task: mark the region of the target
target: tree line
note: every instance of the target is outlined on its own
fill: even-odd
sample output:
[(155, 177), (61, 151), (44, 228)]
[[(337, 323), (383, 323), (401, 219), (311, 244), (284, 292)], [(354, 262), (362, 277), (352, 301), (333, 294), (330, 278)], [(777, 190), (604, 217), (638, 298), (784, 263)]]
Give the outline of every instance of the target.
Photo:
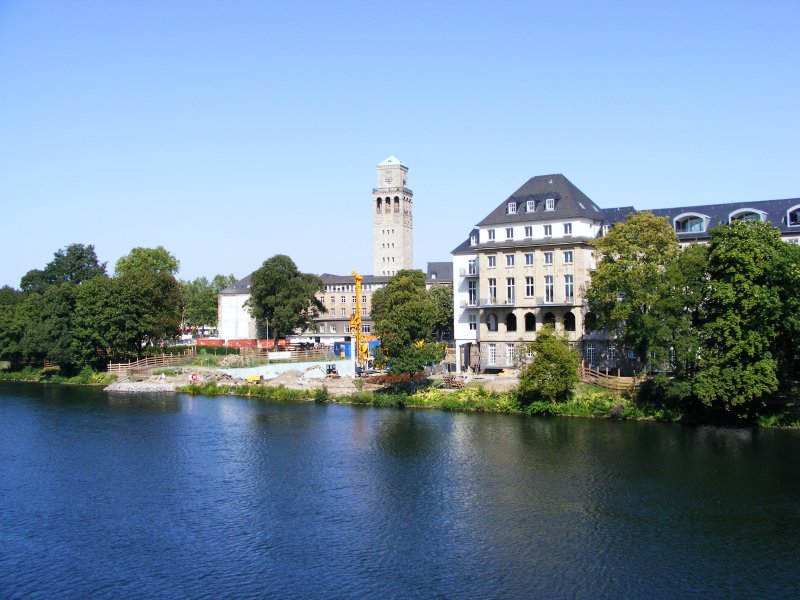
[(607, 331), (611, 341), (635, 353), (644, 370), (653, 375), (643, 388), (644, 398), (678, 407), (686, 414), (717, 420), (751, 421), (767, 403), (796, 396), (800, 349), (800, 247), (783, 241), (779, 230), (768, 223), (755, 220), (730, 222), (711, 229), (708, 244), (694, 244), (681, 248), (676, 234), (667, 219), (641, 212), (612, 227), (608, 234), (592, 243), (601, 258), (586, 293), (589, 302), (588, 329)]
[(59, 365), (64, 373), (76, 373), (86, 366), (102, 370), (108, 362), (140, 357), (146, 347), (178, 336), (181, 325), (190, 326), (217, 325), (217, 293), (235, 282), (234, 276), (216, 275), (210, 283), (204, 276), (188, 282), (176, 280), (179, 261), (164, 248), (136, 248), (116, 262), (113, 274), (108, 275), (106, 264), (99, 261), (92, 245), (72, 244), (55, 252), (52, 260), (41, 269), (30, 270), (21, 278), (19, 290), (6, 286), (0, 289), (0, 359), (9, 361), (13, 368), (25, 366), (41, 366), (47, 361)]

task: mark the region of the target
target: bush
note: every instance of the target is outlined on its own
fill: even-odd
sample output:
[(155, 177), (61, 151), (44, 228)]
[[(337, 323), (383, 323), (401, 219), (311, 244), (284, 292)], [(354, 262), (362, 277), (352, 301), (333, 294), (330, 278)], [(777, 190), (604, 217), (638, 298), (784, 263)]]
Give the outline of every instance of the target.
[(519, 400), (522, 404), (529, 404), (537, 400), (553, 402), (565, 401), (570, 395), (579, 380), (578, 375), (578, 354), (570, 348), (566, 339), (554, 333), (552, 327), (546, 326), (537, 336), (536, 340), (529, 345), (535, 357), (521, 372), (517, 392)]

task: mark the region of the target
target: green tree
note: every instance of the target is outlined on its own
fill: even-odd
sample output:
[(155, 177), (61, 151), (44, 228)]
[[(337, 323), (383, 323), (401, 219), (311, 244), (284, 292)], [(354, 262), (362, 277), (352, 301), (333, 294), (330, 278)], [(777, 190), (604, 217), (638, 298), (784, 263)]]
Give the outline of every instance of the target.
[(127, 331), (122, 297), (119, 293), (118, 280), (103, 276), (98, 276), (87, 281), (77, 288), (75, 294), (75, 306), (72, 316), (72, 341), (74, 354), (84, 364), (89, 364), (98, 370), (104, 368), (108, 362), (129, 358), (137, 354), (136, 341)]
[(285, 255), (277, 255), (265, 261), (251, 276), (250, 297), (247, 303), (255, 320), (260, 333), (268, 330), (273, 339), (290, 335), (296, 331), (311, 327), (316, 317), (326, 310), (315, 294), (324, 290), (322, 280), (313, 274), (301, 273), (291, 258)]
[(224, 289), (235, 283), (236, 279), (233, 275), (226, 276), (217, 274), (210, 283), (205, 277), (200, 277), (190, 282), (186, 281), (181, 282), (184, 303), (183, 322), (186, 326), (197, 327), (207, 325), (216, 326), (218, 319), (218, 294)]
[(371, 315), (375, 322), (375, 330), (381, 341), (375, 357), (381, 362), (386, 362), (391, 373), (415, 373), (421, 371), (425, 366), (440, 362), (445, 357), (445, 345), (434, 342), (434, 326), (436, 319), (436, 308), (426, 292), (424, 274), (418, 270), (401, 270), (389, 280), (389, 284), (373, 293)]
[(117, 294), (116, 308), (119, 312), (121, 323), (120, 328), (129, 351), (134, 352), (141, 357), (142, 349), (148, 345), (155, 345), (163, 340), (176, 337), (179, 333), (181, 310), (181, 291), (180, 286), (173, 276), (166, 272), (155, 273), (134, 271), (115, 278)]
[(179, 261), (161, 245), (156, 248), (147, 248), (139, 247), (133, 248), (129, 254), (119, 259), (116, 264), (115, 269), (115, 275), (120, 276), (134, 272), (148, 272), (156, 274), (168, 274), (172, 276), (176, 275), (179, 269)]
[[(793, 281), (776, 282), (772, 274), (779, 270), (786, 253), (779, 231), (768, 223), (757, 221), (736, 221), (713, 228), (709, 248), (709, 282), (705, 307), (707, 314), (703, 328), (703, 343), (699, 370), (694, 382), (694, 392), (706, 407), (742, 419), (753, 418), (764, 400), (778, 389), (779, 364), (774, 352), (779, 335), (786, 330), (783, 299), (787, 294), (782, 292), (786, 285), (798, 282), (797, 276)], [(788, 294), (797, 294), (794, 287)], [(784, 275), (788, 265), (783, 265)]]
[(27, 294), (20, 308), (21, 323), (23, 332), (19, 342), (19, 346), (22, 360), (32, 365), (42, 365), (46, 359), (59, 364), (68, 372), (73, 371), (78, 366), (72, 351), (70, 320), (74, 304), (74, 286), (66, 283), (50, 285), (40, 292), (32, 292)]
[(578, 372), (579, 358), (577, 352), (569, 347), (568, 341), (554, 332), (552, 326), (546, 326), (537, 335), (536, 339), (527, 346), (533, 354), (533, 359), (521, 370), (517, 392), (521, 403), (525, 405), (538, 400), (554, 402), (567, 400), (579, 380)]
[(21, 319), (21, 312), (20, 307), (25, 297), (23, 293), (5, 285), (0, 291), (0, 360), (10, 361), (13, 366), (19, 365), (21, 361), (21, 354), (20, 341), (24, 332), (24, 325)]
[(453, 290), (452, 285), (435, 284), (427, 292), (430, 301), (434, 309), (433, 333), (437, 341), (447, 341), (453, 338), (454, 307), (453, 304)]
[(20, 286), (23, 291), (42, 291), (46, 286), (61, 283), (78, 284), (98, 275), (103, 275), (106, 271), (106, 265), (98, 261), (93, 245), (72, 244), (55, 252), (53, 260), (45, 266), (43, 270), (31, 270), (22, 278)]
[(627, 222), (614, 225), (607, 235), (591, 243), (600, 256), (600, 260), (586, 293), (592, 318), (587, 325), (592, 329), (604, 329), (627, 347), (634, 350), (644, 366), (650, 363), (652, 351), (660, 350), (657, 362), (662, 363), (666, 357), (657, 340), (664, 335), (660, 330), (663, 323), (662, 316), (655, 308), (660, 300), (666, 271), (679, 254), (678, 238), (666, 218), (655, 217), (652, 213), (646, 212), (628, 216)]

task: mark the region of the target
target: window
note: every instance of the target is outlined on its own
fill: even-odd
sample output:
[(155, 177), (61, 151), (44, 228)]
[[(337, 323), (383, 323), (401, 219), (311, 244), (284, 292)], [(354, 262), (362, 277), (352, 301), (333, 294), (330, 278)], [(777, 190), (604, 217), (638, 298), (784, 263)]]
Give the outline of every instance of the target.
[(492, 255), (488, 256), (488, 267), (493, 269), (496, 265), (496, 257), (497, 256)]
[(341, 303), (346, 303), (346, 296), (341, 296)]
[(495, 314), (491, 313), (488, 314), (486, 319), (487, 327), (488, 331), (497, 331), (497, 318)]
[(345, 324), (344, 329), (344, 333), (351, 333), (351, 329), (349, 324)]
[(527, 212), (534, 212), (535, 210), (535, 201), (533, 200), (528, 200), (526, 204), (526, 208)]
[(496, 344), (493, 343), (488, 345), (489, 355), (488, 364), (495, 365), (497, 360), (497, 353)]
[(532, 298), (534, 295), (534, 279), (531, 275), (525, 278), (525, 296), (528, 298)]
[(574, 284), (573, 275), (564, 275), (565, 283), (565, 301), (568, 303), (572, 303), (574, 294)]
[(765, 213), (751, 209), (742, 209), (733, 212), (729, 216), (729, 222), (740, 220), (741, 221), (766, 221), (766, 213)]
[(524, 228), (526, 238), (532, 238), (533, 232), (533, 227), (531, 226), (525, 226), (525, 230)]
[(361, 297), (361, 301), (362, 303), (366, 303), (367, 301), (367, 297), (366, 295), (362, 295)]
[(551, 211), (555, 209), (555, 199), (553, 198), (547, 198), (545, 201), (545, 210), (547, 211)]
[(525, 314), (525, 332), (531, 332), (536, 330), (536, 319), (534, 314), (529, 312)]
[(790, 209), (787, 213), (787, 224), (790, 226), (800, 226), (800, 206), (797, 206)]
[(573, 263), (573, 251), (565, 251), (563, 255), (563, 257), (564, 263), (569, 264)]
[(512, 278), (507, 278), (507, 293), (506, 300), (507, 304), (513, 304), (515, 300), (515, 280), (512, 276)]
[(336, 333), (336, 324), (332, 323), (331, 323), (329, 327), (331, 333)]
[(495, 231), (494, 229), (490, 229), (489, 231), (488, 229), (488, 240), (490, 241), (494, 241), (495, 239)]
[(611, 364), (612, 363), (616, 362), (616, 346), (612, 345), (609, 345), (608, 350), (608, 360)]
[(468, 262), (468, 274), (471, 275), (476, 275), (477, 273), (477, 267), (476, 260), (471, 258)]
[(544, 277), (545, 293), (545, 303), (552, 303), (554, 298), (553, 279), (553, 275), (548, 275)]
[(492, 304), (496, 303), (497, 292), (496, 285), (496, 278), (489, 278), (488, 283), (489, 303)]
[(352, 307), (351, 310), (351, 315), (355, 315), (356, 314), (356, 310), (355, 307)]
[(324, 295), (320, 297), (320, 300), (322, 304), (325, 304), (325, 297)]
[(530, 266), (534, 265), (533, 264), (534, 253), (526, 253), (525, 256), (525, 265)]
[(505, 323), (507, 332), (515, 332), (517, 329), (517, 322), (516, 317), (513, 313), (509, 313), (506, 317)]
[(330, 302), (331, 304), (335, 304), (336, 303), (336, 299), (335, 296), (332, 295), (330, 298)]
[(477, 306), (477, 281), (473, 280), (468, 282), (468, 305), (473, 306)]
[(506, 347), (506, 363), (507, 365), (511, 365), (513, 364), (513, 360), (514, 346), (513, 344), (507, 344)]
[(609, 231), (611, 226), (607, 224), (602, 226), (602, 234), (603, 236), (607, 235)]
[(361, 310), (361, 315), (362, 317), (366, 317), (367, 315), (367, 311), (366, 307), (362, 307)]
[(468, 318), (469, 324), (469, 330), (474, 331), (477, 329), (477, 316), (474, 314), (470, 314)]
[(357, 301), (357, 296), (353, 295), (352, 298), (352, 303), (356, 303)]
[(508, 206), (508, 214), (516, 214), (517, 210), (517, 206), (516, 202), (509, 202), (507, 206)]
[(545, 264), (550, 265), (554, 264), (553, 263), (553, 252), (545, 252), (544, 255), (544, 260)]
[(689, 215), (683, 215), (676, 217), (674, 222), (676, 233), (700, 233), (706, 231), (706, 218), (700, 215), (695, 215), (691, 214)]
[(563, 322), (565, 331), (572, 332), (576, 331), (576, 320), (574, 314), (571, 312), (567, 312), (564, 316)]
[(588, 343), (586, 347), (586, 360), (589, 365), (595, 365), (595, 347), (594, 343)]
[(570, 223), (565, 223), (564, 226), (564, 235), (569, 237), (572, 233), (572, 224)]
[(552, 225), (544, 225), (544, 237), (548, 237), (552, 236)]
[(509, 255), (505, 255), (506, 261), (506, 267), (510, 267), (514, 266), (515, 260), (515, 255), (511, 254), (507, 254)]
[(477, 243), (477, 236), (473, 234), (473, 235), (470, 236), (470, 246), (475, 246)]
[(514, 236), (513, 235), (513, 228), (506, 228), (506, 239), (508, 240), (512, 240)]
[(371, 331), (371, 325), (367, 324), (362, 324), (361, 329), (362, 333), (370, 333)]

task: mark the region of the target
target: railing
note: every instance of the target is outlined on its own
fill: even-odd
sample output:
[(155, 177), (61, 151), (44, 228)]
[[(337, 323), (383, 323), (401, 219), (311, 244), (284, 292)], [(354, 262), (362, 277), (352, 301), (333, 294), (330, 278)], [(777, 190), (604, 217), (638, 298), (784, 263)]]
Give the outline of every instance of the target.
[(558, 306), (569, 306), (574, 304), (574, 296), (572, 296), (561, 299), (554, 297), (551, 301), (543, 297), (537, 297), (536, 300), (537, 305)]
[(135, 361), (129, 361), (126, 363), (109, 363), (107, 367), (107, 373), (114, 375), (130, 375), (133, 370), (147, 368), (162, 366), (170, 366), (184, 363), (195, 357), (195, 349), (193, 347), (178, 354), (169, 354), (163, 353), (160, 355), (149, 356)]
[(477, 277), (479, 276), (478, 269), (476, 268), (471, 268), (473, 269), (466, 268), (468, 269), (459, 269), (459, 275), (462, 277)]
[(620, 376), (618, 369), (616, 375), (612, 373), (606, 368), (604, 372), (581, 363), (580, 376), (582, 382), (599, 386), (612, 391), (635, 394), (640, 386), (641, 380), (637, 378)]

